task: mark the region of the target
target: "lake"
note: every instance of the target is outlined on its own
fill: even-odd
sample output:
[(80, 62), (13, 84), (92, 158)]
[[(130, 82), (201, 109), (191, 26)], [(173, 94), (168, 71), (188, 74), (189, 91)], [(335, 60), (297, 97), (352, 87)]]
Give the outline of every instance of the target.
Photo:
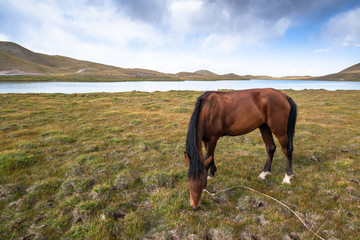
[(269, 87), (281, 90), (288, 89), (298, 90), (311, 89), (323, 89), (332, 91), (337, 90), (360, 90), (360, 82), (338, 81), (322, 81), (300, 80), (223, 80), (219, 81), (164, 81), (141, 81), (119, 82), (0, 82), (0, 93), (63, 93), (67, 94), (78, 93), (109, 92), (118, 92), (141, 91), (150, 92), (159, 91), (182, 90), (208, 91), (212, 90), (231, 89), (236, 90), (258, 88), (267, 88)]

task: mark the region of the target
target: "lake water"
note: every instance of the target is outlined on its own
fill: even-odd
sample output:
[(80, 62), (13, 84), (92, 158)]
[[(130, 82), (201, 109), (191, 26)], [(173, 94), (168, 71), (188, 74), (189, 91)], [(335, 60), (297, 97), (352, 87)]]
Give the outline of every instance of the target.
[(68, 94), (75, 93), (112, 92), (118, 92), (141, 91), (150, 92), (159, 91), (182, 90), (189, 90), (202, 91), (228, 89), (236, 90), (258, 88), (267, 88), (269, 87), (281, 90), (288, 89), (298, 90), (311, 89), (323, 89), (332, 91), (337, 90), (360, 90), (360, 82), (334, 81), (321, 81), (299, 80), (224, 80), (220, 81), (177, 81), (173, 82), (145, 81), (115, 82), (25, 82), (0, 82), (0, 93), (64, 93)]

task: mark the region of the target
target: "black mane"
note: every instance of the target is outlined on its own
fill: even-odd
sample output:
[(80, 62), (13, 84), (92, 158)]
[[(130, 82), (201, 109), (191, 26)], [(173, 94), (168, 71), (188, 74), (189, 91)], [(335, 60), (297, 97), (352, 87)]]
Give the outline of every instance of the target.
[(187, 135), (186, 140), (186, 152), (189, 158), (190, 158), (190, 162), (187, 176), (192, 179), (196, 179), (200, 177), (200, 173), (204, 167), (198, 151), (197, 144), (197, 126), (201, 105), (202, 100), (206, 94), (210, 92), (206, 92), (200, 96), (197, 100), (194, 110), (190, 119)]

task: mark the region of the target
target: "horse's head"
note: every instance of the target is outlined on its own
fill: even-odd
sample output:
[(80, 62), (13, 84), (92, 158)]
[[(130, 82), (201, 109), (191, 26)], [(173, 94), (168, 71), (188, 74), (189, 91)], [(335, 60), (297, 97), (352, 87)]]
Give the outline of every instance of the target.
[[(212, 159), (212, 156), (205, 160), (202, 160), (202, 167), (199, 172), (197, 177), (189, 177), (189, 175), (187, 179), (190, 192), (190, 205), (193, 210), (197, 210), (199, 208), (201, 201), (201, 197), (203, 189), (206, 187), (207, 182), (208, 168), (209, 164)], [(185, 153), (185, 160), (187, 163), (189, 167), (190, 165), (190, 160), (189, 156)]]

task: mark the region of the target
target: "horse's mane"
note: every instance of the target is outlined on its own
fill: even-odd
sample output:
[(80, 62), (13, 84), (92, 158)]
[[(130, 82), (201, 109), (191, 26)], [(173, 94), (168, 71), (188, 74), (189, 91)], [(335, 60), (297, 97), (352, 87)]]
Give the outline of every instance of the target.
[(197, 144), (197, 127), (199, 115), (201, 107), (201, 103), (205, 95), (206, 95), (210, 92), (204, 92), (197, 100), (194, 110), (190, 119), (186, 140), (186, 153), (190, 159), (190, 162), (188, 172), (188, 178), (195, 179), (199, 178), (200, 177), (200, 173), (204, 167), (198, 151)]

